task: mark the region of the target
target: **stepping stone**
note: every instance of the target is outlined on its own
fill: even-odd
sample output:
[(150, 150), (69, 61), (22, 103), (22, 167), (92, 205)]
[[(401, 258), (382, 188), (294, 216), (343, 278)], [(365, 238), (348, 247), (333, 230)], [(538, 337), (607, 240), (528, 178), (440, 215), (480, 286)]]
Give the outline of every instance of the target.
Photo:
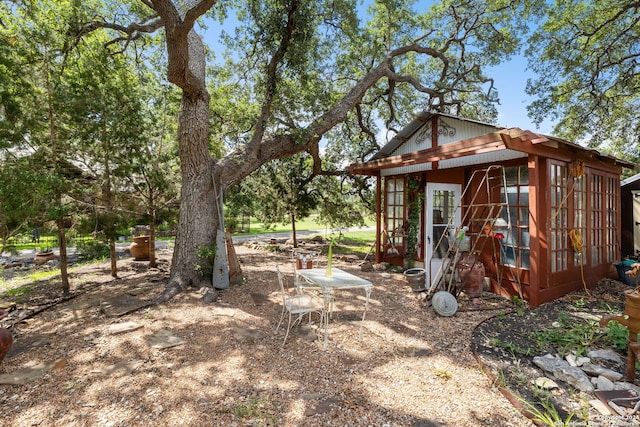
[(6, 357), (9, 359), (20, 354), (36, 348), (40, 347), (49, 343), (49, 335), (34, 335), (34, 336), (14, 338), (13, 344)]
[(9, 374), (0, 375), (0, 384), (23, 385), (38, 379), (40, 378), (53, 369), (61, 369), (65, 367), (67, 363), (66, 359), (61, 358), (54, 361), (38, 364), (34, 366), (21, 369)]
[(150, 336), (145, 337), (145, 341), (153, 348), (158, 349), (165, 349), (180, 345), (185, 343), (184, 340), (174, 335), (172, 331), (168, 329), (161, 329), (155, 333)]
[(250, 295), (253, 301), (256, 306), (260, 306), (265, 304), (268, 302), (268, 298), (264, 295), (259, 293), (251, 293)]
[(232, 308), (220, 307), (216, 307), (212, 309), (212, 312), (214, 316), (221, 316), (234, 317), (236, 313), (236, 310)]
[(256, 329), (247, 328), (239, 327), (231, 327), (230, 331), (234, 339), (241, 341), (255, 341), (263, 339), (266, 337), (265, 333), (260, 330)]
[(149, 302), (141, 300), (133, 296), (125, 294), (116, 296), (103, 302), (100, 307), (101, 311), (106, 315), (110, 317), (118, 317), (135, 311), (150, 304)]
[(129, 332), (139, 329), (143, 327), (143, 325), (130, 321), (132, 322), (126, 322), (109, 325), (108, 329), (108, 333), (112, 335)]
[(122, 361), (112, 365), (108, 365), (103, 367), (99, 367), (92, 370), (91, 369), (91, 373), (100, 374), (106, 374), (110, 376), (113, 376), (117, 374), (129, 374), (138, 369), (144, 362), (141, 360), (133, 360), (131, 361)]

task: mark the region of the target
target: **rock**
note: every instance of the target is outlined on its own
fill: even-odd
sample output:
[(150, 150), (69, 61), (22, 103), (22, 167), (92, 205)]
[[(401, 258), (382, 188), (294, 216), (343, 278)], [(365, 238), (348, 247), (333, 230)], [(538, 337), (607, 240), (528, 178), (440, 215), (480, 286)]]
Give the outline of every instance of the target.
[(622, 365), (623, 361), (620, 355), (614, 351), (610, 349), (600, 349), (596, 350), (589, 351), (588, 355), (591, 359), (602, 360), (613, 362)]
[(20, 369), (9, 374), (0, 375), (0, 384), (23, 385), (40, 378), (53, 369), (61, 369), (65, 367), (67, 363), (66, 359), (61, 358), (56, 360), (26, 368)]
[(124, 322), (120, 323), (113, 324), (108, 327), (108, 333), (112, 335), (133, 331), (139, 329), (144, 326), (135, 322)]
[(581, 366), (582, 370), (589, 375), (594, 376), (603, 376), (613, 382), (619, 381), (624, 377), (621, 373), (605, 368), (601, 366), (590, 363), (586, 363)]
[(605, 415), (606, 416), (612, 415), (611, 411), (606, 407), (606, 405), (598, 399), (593, 399), (595, 400), (589, 400), (589, 402), (590, 406), (597, 410), (601, 415)]
[(534, 364), (543, 370), (547, 372), (552, 372), (558, 368), (567, 368), (571, 366), (564, 360), (550, 354), (543, 356), (535, 356), (533, 359)]
[(230, 331), (234, 339), (238, 341), (258, 341), (264, 339), (266, 335), (261, 330), (249, 328), (239, 327), (231, 327)]
[(537, 377), (536, 379), (532, 380), (532, 383), (536, 386), (542, 389), (546, 390), (550, 390), (554, 389), (559, 388), (558, 384), (556, 382), (549, 378), (545, 377)]
[(567, 354), (565, 358), (565, 359), (569, 364), (571, 366), (577, 366), (576, 356), (573, 354)]
[(607, 378), (603, 376), (598, 376), (595, 380), (595, 386), (597, 390), (608, 391), (610, 391), (614, 389), (614, 383)]
[(373, 272), (374, 270), (372, 263), (368, 261), (361, 265), (361, 271), (364, 272)]
[(180, 345), (185, 343), (184, 340), (174, 335), (172, 331), (168, 329), (161, 329), (152, 335), (147, 337), (145, 337), (145, 341), (153, 348), (160, 349), (165, 349)]
[(587, 363), (591, 363), (591, 359), (587, 357), (579, 357), (577, 358), (576, 359), (576, 365), (581, 367), (582, 366)]
[(590, 381), (590, 378), (579, 368), (570, 366), (565, 362), (567, 366), (559, 366), (553, 369), (553, 374), (555, 378), (571, 385), (581, 391), (586, 392), (590, 392), (594, 391), (594, 388)]
[(639, 387), (634, 384), (633, 384), (626, 382), (615, 382), (614, 385), (614, 390), (629, 390), (634, 392), (638, 395), (640, 395), (640, 387)]

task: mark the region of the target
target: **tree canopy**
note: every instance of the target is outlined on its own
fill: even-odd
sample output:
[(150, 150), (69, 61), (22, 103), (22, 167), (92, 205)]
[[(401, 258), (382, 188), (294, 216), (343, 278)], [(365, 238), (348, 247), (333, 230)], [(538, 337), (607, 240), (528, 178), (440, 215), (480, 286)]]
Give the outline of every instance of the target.
[[(373, 0), (363, 5), (357, 0), (306, 1), (302, 0), (186, 1), (152, 0), (119, 2), (105, 1), (82, 2), (76, 1), (64, 5), (64, 14), (48, 28), (64, 41), (55, 46), (61, 60), (84, 44), (87, 37), (103, 38), (108, 54), (121, 54), (134, 63), (149, 63), (160, 46), (167, 80), (181, 90), (177, 135), (181, 182), (179, 222), (167, 298), (187, 286), (215, 286), (212, 278), (199, 275), (193, 267), (198, 262), (197, 248), (214, 245), (221, 221), (218, 195), (270, 161), (304, 153), (311, 157), (312, 174), (333, 174), (350, 161), (364, 159), (379, 147), (381, 131), (398, 129), (418, 110), (435, 110), (492, 122), (497, 112), (493, 106), (498, 95), (491, 78), (484, 73), (484, 68), (501, 62), (518, 52), (531, 15), (541, 7), (536, 1), (482, 0), (447, 0), (430, 4), (407, 0)], [(203, 44), (202, 33), (219, 29), (220, 40), (211, 51)], [(56, 141), (66, 144), (70, 136), (62, 127)], [(16, 3), (11, 7), (29, 12), (32, 3)], [(63, 7), (60, 2), (40, 1), (51, 10)], [(43, 38), (35, 50), (41, 52), (49, 45)], [(323, 162), (327, 152), (337, 161)]]
[(588, 142), (591, 147), (608, 147), (616, 154), (629, 160), (640, 160), (640, 60), (640, 3), (632, 0), (612, 2), (597, 0), (587, 2), (575, 0), (556, 1), (549, 9), (547, 17), (532, 37), (527, 52), (531, 69), (538, 75), (529, 81), (527, 91), (536, 98), (528, 108), (531, 116), (538, 124), (547, 117), (557, 122), (553, 133), (568, 139)]

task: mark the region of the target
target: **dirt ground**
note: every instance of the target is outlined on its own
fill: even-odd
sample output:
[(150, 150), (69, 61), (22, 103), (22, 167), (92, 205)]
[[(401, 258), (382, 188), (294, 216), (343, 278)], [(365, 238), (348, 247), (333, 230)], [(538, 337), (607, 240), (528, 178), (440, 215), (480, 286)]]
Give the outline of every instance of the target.
[(458, 312), (452, 317), (439, 317), (407, 284), (402, 274), (361, 271), (360, 262), (336, 259), (332, 265), (370, 280), (374, 286), (364, 322), (365, 297), (360, 289), (338, 291), (326, 349), (316, 329), (317, 321), (294, 328), (283, 348), (284, 329), (275, 330), (282, 310), (275, 269), (278, 264), (291, 286), (294, 268), (289, 254), (269, 252), (240, 245), (235, 247), (243, 270), (244, 283), (220, 292), (211, 304), (204, 303), (201, 291), (189, 289), (164, 305), (144, 307), (161, 292), (168, 278), (170, 250), (159, 252), (159, 268), (150, 270), (145, 262), (124, 258), (118, 264), (121, 279), (111, 280), (107, 263), (72, 270), (72, 299), (62, 300), (56, 280), (38, 283), (29, 294), (6, 297), (2, 303), (15, 302), (17, 308), (2, 324), (10, 328), (16, 342), (0, 368), (0, 425), (23, 426), (449, 426), (525, 426), (534, 424), (518, 412), (484, 373), (474, 354), (474, 330), (479, 324), (515, 309), (509, 301), (490, 295), (483, 296), (485, 310), (460, 296)]

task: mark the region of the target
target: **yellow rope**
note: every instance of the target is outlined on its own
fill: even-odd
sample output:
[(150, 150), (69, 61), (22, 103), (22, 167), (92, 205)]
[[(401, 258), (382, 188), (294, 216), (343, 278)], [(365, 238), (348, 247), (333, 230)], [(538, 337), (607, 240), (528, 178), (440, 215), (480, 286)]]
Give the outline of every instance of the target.
[(584, 264), (582, 259), (584, 244), (582, 236), (579, 230), (575, 229), (571, 229), (568, 234), (571, 241), (572, 246), (573, 250), (577, 253), (580, 263), (581, 275), (583, 287), (587, 295), (591, 296), (587, 287), (584, 277)]

